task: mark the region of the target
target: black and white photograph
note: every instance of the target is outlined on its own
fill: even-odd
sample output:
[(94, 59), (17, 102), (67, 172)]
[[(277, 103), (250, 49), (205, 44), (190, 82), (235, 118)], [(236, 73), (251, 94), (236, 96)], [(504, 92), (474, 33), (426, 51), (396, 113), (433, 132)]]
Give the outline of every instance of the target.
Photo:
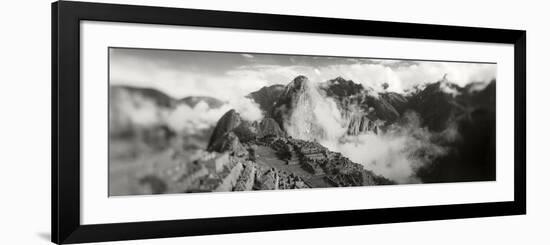
[(341, 57), (306, 55), (151, 49), (109, 47), (109, 196), (154, 194), (273, 190), (486, 181), (496, 181), (496, 109), (497, 63), (482, 62), (399, 59), (388, 57)]
[(550, 42), (548, 7), (541, 1), (438, 1), (434, 0), (360, 1), (299, 1), (63, 0), (45, 1), (6, 1), (2, 15), (2, 59), (2, 132), (3, 194), (0, 244), (180, 244), (267, 245), (299, 244), (338, 245), (346, 243), (448, 245), (489, 244), (523, 244), (527, 240), (550, 244), (547, 225), (550, 218), (550, 166), (548, 157), (550, 86), (547, 72)]

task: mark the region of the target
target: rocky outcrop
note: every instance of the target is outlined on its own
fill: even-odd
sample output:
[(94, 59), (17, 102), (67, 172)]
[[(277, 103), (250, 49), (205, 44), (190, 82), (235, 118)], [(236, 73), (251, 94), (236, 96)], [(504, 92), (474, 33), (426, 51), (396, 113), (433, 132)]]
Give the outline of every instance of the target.
[(225, 176), (223, 176), (221, 182), (214, 190), (215, 191), (223, 192), (232, 191), (243, 169), (243, 164), (239, 161), (231, 168)]
[(393, 92), (387, 92), (379, 94), (380, 98), (386, 101), (401, 115), (407, 110), (409, 109), (409, 103), (408, 98), (403, 95)]
[(173, 191), (174, 192), (181, 192), (188, 191), (193, 188), (196, 182), (208, 175), (210, 171), (203, 165), (197, 162), (196, 162), (192, 164), (191, 165), (190, 170), (186, 173), (180, 176), (176, 184), (177, 189), (176, 187)]
[(259, 172), (256, 173), (254, 187), (255, 190), (277, 190), (279, 187), (279, 175), (277, 171), (273, 168), (263, 173)]
[(278, 123), (272, 118), (265, 118), (259, 123), (258, 123), (256, 127), (257, 137), (261, 138), (268, 137), (284, 137), (286, 136), (285, 132), (281, 129)]
[(362, 115), (369, 115), (370, 120), (383, 120), (391, 123), (398, 119), (401, 114), (406, 108), (406, 98), (398, 94), (390, 92), (377, 94), (370, 88), (365, 88), (360, 84), (358, 84), (351, 80), (346, 80), (340, 77), (324, 82), (321, 88), (326, 94), (326, 95), (335, 99), (339, 104), (340, 108), (343, 113), (360, 110)]
[(241, 124), (242, 120), (238, 113), (232, 109), (225, 113), (218, 121), (209, 141), (208, 146), (208, 151), (216, 151), (220, 152), (219, 147), (213, 147), (220, 145), (220, 141), (223, 140), (224, 136), (231, 132)]
[[(303, 188), (350, 186), (382, 185), (395, 183), (368, 170), (364, 169), (362, 165), (353, 162), (339, 153), (330, 151), (319, 143), (286, 137), (287, 138), (278, 138), (260, 141), (260, 144), (268, 146), (275, 150), (279, 159), (284, 160), (288, 163), (295, 163), (309, 175), (305, 176), (298, 176), (293, 173), (288, 173), (277, 171), (277, 175), (279, 179), (279, 183), (286, 181), (287, 184), (280, 184), (279, 188), (284, 189), (294, 185), (288, 183), (294, 183), (299, 179), (302, 183), (296, 184), (297, 186), (291, 188)], [(260, 175), (256, 178), (262, 182), (255, 184), (256, 188), (260, 188), (261, 183), (266, 184), (264, 178)], [(326, 179), (323, 181), (308, 181), (311, 179), (318, 179), (317, 177)], [(297, 177), (295, 181), (289, 181), (293, 177)], [(286, 176), (291, 174), (291, 178)], [(273, 183), (268, 181), (268, 185)]]
[(245, 162), (243, 171), (241, 172), (240, 176), (235, 185), (233, 189), (235, 191), (248, 191), (252, 190), (254, 184), (256, 172), (257, 172), (257, 164), (251, 161), (246, 161), (248, 162)]
[[(348, 133), (351, 135), (358, 135), (370, 131), (372, 132), (380, 130), (381, 124), (388, 125), (396, 122), (407, 109), (409, 104), (407, 98), (401, 95), (395, 93), (389, 92), (378, 94), (369, 88), (365, 89), (362, 85), (349, 80), (339, 77), (317, 85), (311, 83), (307, 77), (303, 76), (298, 76), (285, 86), (283, 91), (275, 102), (271, 112), (269, 114), (286, 133), (293, 136), (297, 136), (295, 132), (286, 127), (289, 119), (293, 116), (301, 117), (303, 120), (292, 121), (293, 125), (299, 124), (304, 127), (310, 127), (303, 130), (313, 134), (322, 136), (328, 133), (318, 126), (315, 121), (310, 122), (306, 120), (316, 120), (316, 115), (312, 114), (318, 106), (324, 107), (329, 106), (332, 100), (336, 103), (343, 118), (349, 122)], [(329, 99), (324, 98), (328, 96)]]
[(230, 152), (238, 156), (243, 156), (248, 153), (247, 152), (246, 148), (243, 146), (234, 132), (229, 132), (216, 139), (214, 142), (208, 149), (209, 151), (222, 152)]
[(370, 131), (375, 133), (376, 135), (378, 132), (378, 125), (373, 121), (366, 115), (364, 115), (358, 114), (360, 115), (355, 115), (350, 118), (349, 121), (347, 133), (349, 135), (359, 135)]
[(285, 171), (279, 171), (281, 170), (277, 171), (277, 174), (279, 178), (278, 185), (278, 189), (300, 189), (309, 188), (309, 187), (301, 177), (293, 173), (289, 173)]
[(209, 151), (223, 152), (230, 151), (239, 154), (246, 153), (246, 149), (242, 146), (241, 142), (246, 142), (255, 139), (256, 136), (250, 124), (242, 119), (238, 113), (234, 110), (230, 110), (222, 116), (222, 117), (218, 122), (211, 136), (207, 149)]
[(251, 93), (247, 96), (252, 99), (257, 103), (267, 116), (271, 116), (270, 115), (277, 100), (284, 90), (285, 86), (283, 85), (278, 84), (274, 85), (263, 87), (259, 90)]
[(213, 152), (205, 155), (200, 159), (202, 165), (203, 165), (211, 172), (213, 172), (218, 173), (223, 171), (225, 167), (229, 164), (230, 160), (229, 155), (227, 152), (221, 153), (217, 153)]
[(232, 132), (239, 138), (240, 142), (245, 143), (256, 140), (257, 135), (256, 128), (253, 124), (246, 121), (242, 120), (239, 126), (235, 128)]
[(363, 85), (354, 83), (352, 80), (346, 80), (340, 76), (336, 78), (328, 81), (322, 84), (321, 87), (326, 93), (328, 96), (338, 98), (343, 98), (355, 95), (364, 92)]
[(299, 162), (299, 158), (295, 151), (293, 147), (288, 141), (286, 138), (277, 138), (268, 143), (267, 145), (276, 151), (276, 155), (277, 155), (279, 159), (286, 161), (287, 164), (298, 164)]
[(307, 77), (300, 75), (293, 79), (289, 84), (285, 86), (283, 91), (275, 103), (272, 110), (271, 114), (280, 127), (284, 129), (284, 122), (287, 117), (292, 113), (297, 102), (300, 96), (303, 96), (306, 92), (308, 86), (312, 86), (309, 81)]

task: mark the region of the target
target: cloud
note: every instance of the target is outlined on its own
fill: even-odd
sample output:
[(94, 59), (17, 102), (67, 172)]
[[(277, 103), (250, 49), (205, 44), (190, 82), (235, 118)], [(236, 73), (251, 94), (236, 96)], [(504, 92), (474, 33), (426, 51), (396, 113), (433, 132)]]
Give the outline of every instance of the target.
[(262, 119), (263, 117), (263, 113), (258, 104), (252, 100), (244, 97), (243, 97), (232, 100), (225, 106), (223, 106), (228, 108), (229, 109), (224, 112), (226, 112), (230, 109), (235, 109), (235, 111), (239, 113), (242, 118), (249, 121), (258, 121)]
[[(349, 117), (345, 117), (336, 104), (331, 98), (322, 95), (314, 83), (305, 83), (303, 93), (297, 96), (293, 106), (294, 110), (285, 119), (284, 124), (286, 132), (291, 136), (299, 139), (319, 142), (334, 152), (339, 152), (353, 161), (361, 164), (367, 169), (399, 183), (416, 183), (421, 181), (416, 176), (416, 172), (419, 168), (431, 163), (434, 158), (447, 154), (447, 149), (437, 144), (434, 139), (441, 136), (432, 134), (428, 129), (421, 127), (419, 115), (411, 112), (405, 114), (402, 123), (397, 127), (391, 127), (385, 131), (380, 130), (376, 133), (369, 131), (359, 135), (353, 136), (347, 134), (348, 126), (351, 122)], [(450, 127), (449, 130), (445, 130), (443, 137), (449, 140), (455, 140), (458, 136), (455, 128)]]
[(138, 94), (133, 94), (123, 90), (113, 92), (113, 99), (111, 100), (109, 114), (110, 112), (110, 126), (115, 129), (127, 127), (128, 123), (129, 124), (141, 127), (158, 124), (160, 116), (161, 118), (164, 112), (151, 100), (144, 97)]
[(164, 51), (163, 55), (152, 53), (143, 54), (133, 50), (125, 50), (124, 53), (116, 52), (111, 53), (110, 72), (110, 83), (156, 88), (176, 98), (193, 95), (210, 96), (225, 100), (243, 96), (264, 86), (275, 84), (287, 84), (299, 75), (304, 75), (316, 82), (323, 82), (340, 76), (372, 88), (378, 92), (384, 91), (382, 84), (386, 83), (390, 86), (386, 90), (402, 93), (420, 84), (436, 82), (447, 73), (448, 80), (461, 86), (474, 82), (488, 82), (496, 77), (496, 65), (471, 63), (414, 61), (404, 60), (343, 58), (308, 56), (286, 56), (282, 55), (219, 53), (210, 52), (204, 53), (187, 51), (173, 52)]
[(210, 108), (207, 103), (202, 101), (198, 103), (193, 107), (191, 107), (186, 104), (179, 104), (176, 109), (168, 111), (164, 114), (167, 116), (158, 118), (159, 123), (165, 123), (177, 132), (195, 132), (198, 130), (206, 129), (215, 126), (219, 119), (229, 110), (234, 109), (240, 114), (243, 119), (250, 121), (257, 121), (263, 118), (262, 112), (257, 104), (249, 99), (243, 97), (242, 98), (230, 101), (219, 108)]
[(111, 120), (110, 124), (113, 131), (131, 128), (134, 126), (143, 127), (149, 127), (159, 125), (166, 125), (176, 132), (195, 133), (201, 130), (207, 129), (215, 126), (219, 119), (229, 110), (234, 109), (245, 119), (251, 121), (257, 121), (263, 118), (262, 112), (258, 104), (247, 98), (243, 97), (235, 98), (225, 102), (221, 107), (211, 108), (206, 102), (202, 101), (193, 106), (185, 104), (179, 104), (174, 108), (159, 107), (153, 100), (138, 94), (122, 90), (117, 92), (110, 104)]
[(230, 100), (244, 96), (251, 92), (259, 89), (269, 83), (256, 76), (250, 76), (245, 73), (237, 71), (229, 71), (223, 74), (213, 74), (196, 72), (191, 69), (187, 70), (183, 69), (182, 70), (170, 69), (159, 67), (150, 68), (146, 64), (140, 63), (135, 65), (126, 65), (134, 68), (121, 68), (114, 64), (111, 70), (111, 84), (131, 85), (129, 86), (155, 88), (177, 99), (189, 96), (207, 96), (214, 97), (221, 100)]
[(424, 128), (420, 127), (418, 116), (414, 113), (410, 113), (405, 116), (407, 122), (398, 127), (394, 127), (384, 132), (381, 131), (377, 134), (370, 132), (355, 136), (343, 136), (339, 141), (322, 141), (323, 144), (333, 151), (339, 152), (353, 161), (362, 164), (365, 168), (394, 181), (398, 183), (418, 183), (421, 181), (416, 175), (416, 171), (420, 168), (429, 164), (437, 157), (447, 154), (448, 149), (436, 143), (433, 139), (438, 136)]
[(322, 95), (314, 83), (305, 81), (304, 84), (303, 93), (296, 97), (292, 106), (293, 109), (284, 121), (284, 127), (286, 131), (290, 136), (301, 139), (310, 141), (315, 140), (336, 140), (343, 135), (346, 131), (345, 121), (342, 119), (341, 114), (336, 104), (332, 99)]
[(165, 123), (171, 128), (177, 132), (193, 132), (197, 130), (206, 129), (210, 127), (216, 123), (223, 114), (225, 112), (221, 108), (217, 108), (213, 109), (209, 108), (208, 104), (204, 102), (199, 102), (193, 108), (185, 104), (180, 104), (177, 108), (172, 111), (168, 111), (165, 118), (159, 118), (159, 123)]
[[(419, 85), (436, 82), (442, 79), (446, 74), (449, 81), (460, 86), (464, 86), (473, 82), (478, 82), (486, 84), (496, 78), (496, 65), (492, 64), (480, 64), (441, 62), (409, 62), (405, 65), (396, 65), (387, 61), (383, 63), (362, 64), (362, 63), (329, 65), (320, 67), (301, 65), (284, 66), (270, 65), (250, 65), (240, 67), (231, 73), (240, 76), (249, 78), (256, 77), (256, 80), (263, 81), (269, 84), (287, 84), (294, 78), (299, 75), (304, 75), (314, 82), (323, 82), (340, 76), (371, 88), (377, 92), (389, 91), (400, 93), (404, 93)], [(386, 89), (382, 88), (385, 82), (390, 86)]]
[(460, 86), (464, 86), (473, 82), (478, 82), (487, 83), (496, 78), (496, 65), (489, 64), (451, 63), (449, 62), (420, 62), (417, 64), (413, 64), (405, 66), (389, 66), (385, 64), (365, 64), (357, 63), (355, 64), (333, 65), (321, 68), (319, 79), (325, 81), (340, 76), (346, 79), (350, 79), (367, 87), (371, 87), (378, 92), (383, 92), (382, 84), (388, 83), (388, 91), (403, 93), (418, 85), (436, 82), (443, 78), (446, 74), (449, 81)]

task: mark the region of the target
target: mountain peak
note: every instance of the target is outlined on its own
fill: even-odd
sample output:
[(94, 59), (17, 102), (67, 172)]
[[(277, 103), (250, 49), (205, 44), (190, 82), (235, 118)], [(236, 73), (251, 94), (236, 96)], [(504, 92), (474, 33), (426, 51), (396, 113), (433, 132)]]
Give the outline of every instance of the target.
[(279, 101), (279, 105), (281, 101), (285, 101), (289, 100), (292, 98), (298, 95), (302, 94), (311, 86), (311, 82), (310, 81), (306, 76), (300, 75), (296, 77), (295, 77), (290, 83), (286, 85), (284, 91), (281, 95)]
[(309, 79), (306, 76), (300, 75), (295, 78), (286, 86), (287, 90), (288, 91), (292, 90), (295, 91), (299, 91), (304, 89), (306, 85), (310, 84), (309, 83)]
[(257, 132), (259, 137), (262, 138), (268, 136), (283, 137), (286, 135), (284, 131), (280, 128), (279, 124), (272, 118), (264, 118), (257, 126)]
[(434, 85), (438, 90), (442, 92), (450, 95), (454, 97), (455, 96), (460, 95), (461, 93), (462, 88), (458, 85), (448, 79), (448, 75), (446, 72), (443, 77), (438, 82), (434, 83), (433, 87)]
[(360, 93), (364, 90), (363, 86), (351, 80), (347, 80), (340, 76), (335, 78), (327, 81), (323, 84), (322, 88), (324, 89), (328, 96), (339, 97), (343, 97), (352, 95)]
[(299, 82), (299, 83), (310, 80), (305, 76), (303, 75), (299, 75), (293, 79), (293, 80), (294, 83)]
[[(346, 81), (343, 77), (339, 76), (335, 78), (331, 80), (331, 81), (339, 83), (344, 83), (349, 81), (347, 80)], [(348, 80), (350, 81), (352, 80)]]
[(240, 125), (243, 120), (237, 112), (233, 108), (227, 112), (219, 119), (217, 124), (211, 136), (210, 140), (208, 144), (208, 151), (216, 150), (214, 146), (216, 145), (217, 141), (220, 141), (225, 134), (232, 131)]
[(261, 89), (251, 93), (247, 96), (255, 101), (260, 107), (266, 115), (270, 114), (275, 104), (279, 97), (285, 90), (285, 86), (280, 84), (274, 84), (276, 85), (266, 86), (262, 87)]

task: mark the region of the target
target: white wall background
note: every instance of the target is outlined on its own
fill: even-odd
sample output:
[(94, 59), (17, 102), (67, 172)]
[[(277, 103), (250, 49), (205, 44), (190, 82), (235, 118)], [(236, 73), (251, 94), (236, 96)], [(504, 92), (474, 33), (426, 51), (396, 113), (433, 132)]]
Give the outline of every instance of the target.
[[(528, 108), (527, 112), (528, 212), (526, 216), (486, 218), (317, 229), (239, 234), (107, 243), (114, 244), (281, 244), (311, 243), (322, 244), (370, 243), (397, 244), (401, 243), (446, 244), (549, 244), (548, 229), (550, 221), (550, 165), (547, 155), (550, 135), (547, 129), (550, 82), (547, 76), (550, 36), (547, 25), (550, 20), (547, 7), (544, 1), (472, 1), (468, 0), (442, 1), (431, 0), (401, 1), (362, 1), (342, 0), (334, 1), (294, 0), (261, 1), (247, 0), (170, 0), (148, 1), (144, 0), (126, 1), (115, 2), (252, 12), (276, 13), (409, 22), (524, 29), (528, 30), (527, 57), (527, 77)], [(0, 244), (48, 244), (50, 225), (50, 1), (27, 0), (5, 2), (0, 12), (1, 24), (0, 81), (0, 152), (2, 199), (0, 203)]]

